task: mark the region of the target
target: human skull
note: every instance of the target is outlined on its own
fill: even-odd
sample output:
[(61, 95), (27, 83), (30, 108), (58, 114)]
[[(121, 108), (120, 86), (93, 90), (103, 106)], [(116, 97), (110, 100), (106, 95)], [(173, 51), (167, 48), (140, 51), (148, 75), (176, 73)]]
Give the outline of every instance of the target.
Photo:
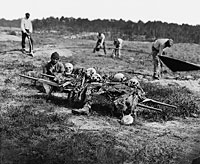
[(97, 74), (93, 74), (91, 77), (91, 81), (94, 82), (101, 82), (102, 80), (102, 78), (100, 74), (96, 73)]
[(135, 78), (130, 78), (132, 79), (128, 80), (128, 86), (131, 87), (138, 87), (139, 85), (139, 81)]
[(87, 69), (86, 70), (86, 76), (88, 77), (92, 77), (93, 74), (96, 74), (96, 70), (93, 68), (89, 68)]
[(73, 70), (73, 65), (70, 63), (65, 63), (65, 71), (67, 74), (71, 74)]
[(131, 115), (131, 114), (127, 115), (126, 115), (122, 117), (121, 122), (123, 125), (129, 125), (133, 123), (134, 121), (134, 119)]
[(126, 76), (125, 78), (124, 74), (120, 73), (118, 73), (114, 75), (113, 80), (113, 81), (118, 82), (122, 82), (126, 80)]

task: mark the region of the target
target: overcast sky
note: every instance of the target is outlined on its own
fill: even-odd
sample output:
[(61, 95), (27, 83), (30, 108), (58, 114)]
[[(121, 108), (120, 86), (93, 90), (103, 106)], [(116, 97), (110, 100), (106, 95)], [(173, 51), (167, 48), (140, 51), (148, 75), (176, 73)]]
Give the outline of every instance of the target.
[(98, 19), (115, 19), (117, 20), (122, 19), (126, 21), (130, 20), (137, 23), (139, 19), (145, 23), (148, 21), (160, 21), (169, 23), (186, 24), (195, 25), (200, 24), (200, 9), (199, 0), (1, 0), (0, 11), (0, 18), (4, 18), (10, 20), (15, 19), (22, 18), (26, 12), (29, 12), (31, 15), (30, 19), (39, 19), (46, 18), (51, 16), (60, 18), (62, 16), (66, 17), (83, 18), (88, 18), (89, 20)]

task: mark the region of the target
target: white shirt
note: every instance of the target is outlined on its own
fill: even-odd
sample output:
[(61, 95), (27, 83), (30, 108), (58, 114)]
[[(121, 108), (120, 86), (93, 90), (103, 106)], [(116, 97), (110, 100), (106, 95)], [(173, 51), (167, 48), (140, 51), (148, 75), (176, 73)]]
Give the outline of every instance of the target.
[(105, 39), (105, 36), (102, 32), (100, 36), (98, 34), (97, 38), (100, 39), (101, 39), (101, 43), (102, 45)]
[[(160, 48), (160, 47), (164, 46), (164, 44), (170, 39), (158, 39), (153, 43), (153, 47), (157, 49), (158, 51)], [(164, 48), (165, 47), (163, 47), (163, 48)]]
[(114, 45), (118, 47), (116, 48), (122, 48), (122, 46), (123, 40), (121, 38), (117, 38), (117, 42), (114, 41)]
[(25, 32), (27, 31), (24, 29), (28, 29), (31, 34), (33, 30), (31, 21), (30, 20), (26, 18), (22, 18), (21, 23), (21, 29), (24, 33)]
[(153, 47), (159, 51), (159, 55), (162, 55), (163, 51), (165, 48), (165, 43), (170, 39), (158, 39), (153, 43)]
[(120, 38), (117, 39), (119, 43), (119, 47), (121, 48), (122, 46), (123, 40)]

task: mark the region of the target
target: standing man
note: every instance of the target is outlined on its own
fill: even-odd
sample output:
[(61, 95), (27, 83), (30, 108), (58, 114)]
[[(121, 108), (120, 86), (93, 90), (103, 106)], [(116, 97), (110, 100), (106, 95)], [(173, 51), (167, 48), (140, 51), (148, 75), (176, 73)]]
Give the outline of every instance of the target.
[(171, 39), (157, 39), (154, 43), (153, 41), (152, 48), (152, 54), (151, 52), (153, 59), (153, 67), (154, 65), (153, 72), (154, 72), (153, 75), (153, 79), (159, 79), (161, 76), (161, 64), (160, 60), (158, 56), (159, 55), (161, 56), (165, 54), (165, 50), (167, 47), (171, 47), (173, 44), (173, 40)]
[(93, 51), (94, 54), (95, 52), (100, 50), (102, 48), (104, 50), (104, 54), (106, 54), (105, 38), (105, 35), (102, 33), (98, 33), (97, 38), (98, 39), (95, 47)]
[(112, 53), (112, 57), (114, 58), (115, 57), (120, 58), (121, 56), (121, 51), (123, 40), (120, 38), (115, 38), (113, 43), (115, 47)]
[(22, 51), (24, 54), (25, 50), (25, 41), (26, 37), (31, 40), (29, 40), (30, 42), (29, 41), (30, 47), (30, 52), (29, 52), (32, 56), (33, 54), (33, 41), (31, 35), (32, 31), (33, 33), (32, 23), (29, 19), (30, 15), (31, 14), (27, 13), (25, 14), (25, 18), (22, 18), (21, 23), (22, 39), (22, 43), (21, 41), (22, 47)]

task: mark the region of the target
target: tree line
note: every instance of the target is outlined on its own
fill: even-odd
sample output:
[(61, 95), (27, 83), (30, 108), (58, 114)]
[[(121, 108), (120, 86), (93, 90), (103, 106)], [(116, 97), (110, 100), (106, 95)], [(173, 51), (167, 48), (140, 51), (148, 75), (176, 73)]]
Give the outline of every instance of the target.
[[(51, 17), (40, 19), (35, 19), (32, 21), (33, 23), (34, 30), (53, 30), (58, 31), (63, 33), (68, 32), (68, 33), (77, 34), (83, 32), (102, 32), (106, 33), (107, 38), (112, 39), (116, 37), (120, 37), (126, 40), (131, 40), (129, 41), (138, 40), (153, 40), (157, 38), (172, 38), (175, 42), (180, 43), (195, 43), (200, 44), (200, 25), (193, 26), (193, 25), (184, 24), (180, 25), (175, 23), (169, 23), (158, 21), (149, 21), (145, 23), (140, 20), (137, 22), (130, 21), (110, 19), (105, 19), (101, 20), (101, 19), (92, 20), (80, 18), (66, 17), (62, 16), (61, 18), (56, 17)], [(0, 25), (10, 27), (20, 27), (20, 19), (16, 20), (10, 20), (0, 19)]]

